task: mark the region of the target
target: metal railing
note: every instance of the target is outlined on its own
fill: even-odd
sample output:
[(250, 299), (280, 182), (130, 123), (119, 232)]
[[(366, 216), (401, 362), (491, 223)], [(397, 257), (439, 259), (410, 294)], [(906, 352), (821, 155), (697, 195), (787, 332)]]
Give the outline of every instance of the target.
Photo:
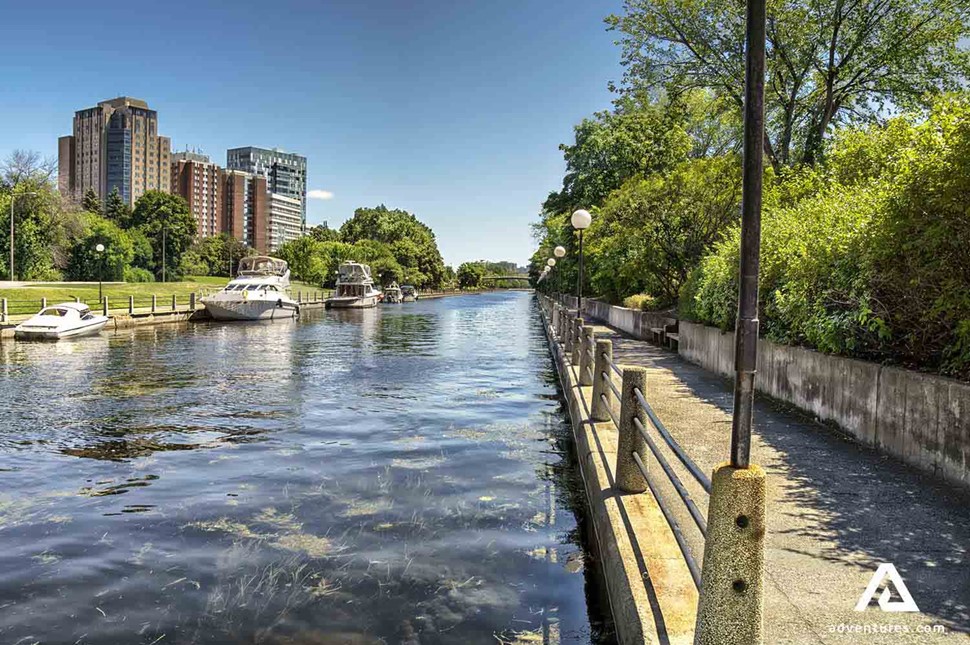
[[(672, 436), (638, 387), (632, 387), (633, 405), (642, 410), (648, 422), (646, 426), (632, 409), (632, 426), (654, 458), (687, 510), (702, 538), (706, 539), (707, 531), (706, 519), (648, 427), (652, 427), (656, 434), (706, 494), (710, 495), (712, 486), (710, 479)], [(596, 363), (601, 366), (599, 373), (590, 365), (585, 366), (594, 382), (594, 398), (603, 404), (597, 408), (602, 419), (591, 419), (595, 422), (608, 419), (620, 431), (621, 418), (625, 418), (623, 391), (614, 381), (614, 375), (624, 380), (624, 369), (612, 359), (612, 344), (609, 344), (610, 353), (601, 352)], [(645, 483), (656, 500), (682, 554), (695, 586), (701, 588), (701, 571), (670, 502), (659, 489), (655, 478), (651, 477), (642, 455), (633, 449), (631, 462), (642, 476)], [(582, 342), (585, 346), (579, 350), (595, 361), (597, 357), (594, 336), (585, 332), (585, 327), (576, 333), (577, 314), (550, 300), (543, 301), (545, 312), (550, 313), (554, 308), (559, 307), (557, 319), (562, 331), (561, 338), (557, 330), (550, 328), (557, 351), (568, 359), (573, 343)], [(615, 410), (615, 401), (621, 404), (620, 415)], [(598, 378), (604, 387), (596, 387)]]

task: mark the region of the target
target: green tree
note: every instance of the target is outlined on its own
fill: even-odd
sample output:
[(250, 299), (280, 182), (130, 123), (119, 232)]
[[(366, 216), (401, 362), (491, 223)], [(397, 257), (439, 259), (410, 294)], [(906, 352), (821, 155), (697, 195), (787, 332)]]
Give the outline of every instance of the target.
[[(74, 242), (70, 251), (70, 257), (66, 273), (69, 279), (80, 281), (96, 281), (100, 278), (106, 281), (123, 281), (127, 270), (134, 258), (134, 249), (129, 235), (113, 222), (95, 214), (87, 214), (82, 217), (84, 231)], [(105, 250), (99, 253), (95, 250), (98, 244), (104, 245)]]
[(164, 274), (166, 280), (178, 277), (181, 257), (190, 247), (197, 229), (196, 221), (183, 197), (158, 191), (147, 191), (137, 201), (131, 217), (131, 224), (142, 232), (150, 241), (153, 252), (149, 269), (159, 278)]
[(459, 288), (463, 289), (476, 288), (480, 286), (485, 273), (485, 266), (480, 262), (465, 262), (460, 265), (457, 271), (457, 280)]
[(86, 212), (101, 215), (102, 207), (101, 201), (94, 189), (89, 186), (82, 199), (82, 209)]
[(255, 254), (255, 250), (226, 233), (222, 233), (218, 235), (205, 237), (197, 240), (190, 250), (195, 257), (195, 271), (203, 270), (203, 273), (192, 273), (192, 275), (203, 275), (227, 277), (234, 273), (240, 259), (247, 256)]
[[(950, 0), (792, 0), (768, 5), (765, 114), (767, 135), (764, 148), (775, 167), (800, 161), (814, 164), (822, 151), (824, 139), (831, 126), (869, 120), (889, 106), (913, 106), (927, 94), (957, 88), (970, 71), (970, 58), (959, 42), (970, 34), (967, 3)], [(665, 91), (672, 96), (701, 87), (733, 103), (739, 114), (743, 104), (745, 3), (733, 2), (696, 2), (692, 0), (626, 0), (623, 15), (608, 17), (609, 28), (618, 32), (625, 72), (624, 87), (628, 94), (641, 95)]]
[[(356, 210), (353, 217), (343, 224), (340, 231), (341, 239), (345, 242), (352, 244), (365, 240), (376, 241), (388, 246), (397, 265), (404, 271), (410, 271), (411, 278), (415, 279), (415, 285), (421, 287), (439, 287), (444, 277), (444, 263), (439, 251), (433, 231), (409, 212), (402, 210), (391, 210), (382, 205), (375, 208), (360, 208)], [(382, 259), (390, 270), (391, 264)]]
[(636, 107), (632, 101), (624, 101), (617, 112), (599, 112), (591, 119), (584, 119), (575, 129), (575, 143), (571, 145), (560, 144), (566, 164), (566, 170), (561, 191), (550, 194), (543, 206), (544, 213), (571, 212), (577, 208), (590, 208), (601, 204), (606, 197), (630, 178), (665, 171), (684, 160), (691, 148), (691, 142), (679, 119), (659, 106)]
[(666, 175), (656, 175), (631, 180), (612, 194), (596, 215), (588, 233), (588, 273), (593, 292), (614, 302), (637, 293), (652, 295), (659, 307), (676, 303), (681, 287), (693, 269), (738, 218), (740, 210), (740, 162), (736, 157), (726, 156), (710, 159), (696, 159), (685, 162)]
[(132, 210), (123, 200), (116, 186), (109, 194), (105, 203), (103, 214), (106, 218), (112, 221), (122, 228), (128, 228), (132, 226)]
[(340, 232), (330, 228), (325, 224), (314, 226), (307, 231), (307, 235), (316, 241), (323, 242), (332, 242), (341, 241)]

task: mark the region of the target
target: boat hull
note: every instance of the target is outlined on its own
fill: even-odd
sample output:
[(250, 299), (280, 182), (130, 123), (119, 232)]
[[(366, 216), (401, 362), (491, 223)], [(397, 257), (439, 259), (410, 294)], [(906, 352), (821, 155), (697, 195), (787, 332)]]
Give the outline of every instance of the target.
[(29, 327), (19, 327), (15, 328), (15, 338), (19, 340), (57, 340), (67, 338), (75, 338), (97, 334), (101, 332), (108, 322), (108, 317), (99, 317), (99, 320), (87, 321), (82, 325), (66, 328), (44, 329), (33, 329)]
[(372, 296), (356, 297), (333, 297), (326, 300), (325, 305), (328, 308), (357, 309), (377, 307), (378, 299), (377, 295)]
[(279, 299), (275, 300), (245, 299), (240, 300), (218, 299), (202, 300), (206, 310), (213, 319), (219, 321), (245, 321), (266, 320), (278, 318), (293, 318), (299, 314), (299, 306), (292, 301)]

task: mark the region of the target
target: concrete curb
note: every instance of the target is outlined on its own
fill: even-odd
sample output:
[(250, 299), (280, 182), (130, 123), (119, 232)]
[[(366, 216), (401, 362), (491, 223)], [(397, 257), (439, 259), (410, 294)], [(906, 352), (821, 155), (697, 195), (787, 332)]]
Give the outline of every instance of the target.
[(549, 322), (543, 313), (543, 322), (572, 422), (576, 453), (584, 483), (592, 525), (596, 536), (600, 566), (605, 580), (618, 640), (621, 644), (648, 643), (693, 644), (698, 595), (686, 564), (667, 522), (651, 494), (623, 494), (614, 484), (618, 434), (611, 422), (594, 423), (589, 418), (592, 387), (579, 387), (574, 368), (568, 365), (570, 359), (553, 339)]

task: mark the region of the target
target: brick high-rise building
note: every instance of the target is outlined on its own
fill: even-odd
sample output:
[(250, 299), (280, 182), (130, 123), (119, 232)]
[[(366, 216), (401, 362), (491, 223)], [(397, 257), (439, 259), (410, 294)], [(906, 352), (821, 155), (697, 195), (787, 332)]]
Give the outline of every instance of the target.
[(145, 101), (128, 97), (120, 97), (100, 102), (97, 106), (75, 112), (72, 135), (61, 137), (58, 142), (59, 162), (58, 184), (61, 193), (78, 199), (91, 187), (103, 201), (115, 187), (125, 202), (131, 205), (147, 190), (170, 191), (171, 169), (171, 143), (169, 137), (159, 136), (157, 112), (149, 108)]
[(171, 170), (171, 182), (172, 192), (181, 196), (185, 199), (197, 222), (197, 236), (201, 238), (217, 235), (223, 232), (229, 232), (224, 226), (225, 172), (220, 166), (211, 162), (207, 156), (192, 152), (180, 152), (172, 155)]
[(268, 222), (268, 195), (266, 179), (246, 172), (226, 170), (225, 174), (222, 230), (262, 253), (268, 252), (267, 226)]

